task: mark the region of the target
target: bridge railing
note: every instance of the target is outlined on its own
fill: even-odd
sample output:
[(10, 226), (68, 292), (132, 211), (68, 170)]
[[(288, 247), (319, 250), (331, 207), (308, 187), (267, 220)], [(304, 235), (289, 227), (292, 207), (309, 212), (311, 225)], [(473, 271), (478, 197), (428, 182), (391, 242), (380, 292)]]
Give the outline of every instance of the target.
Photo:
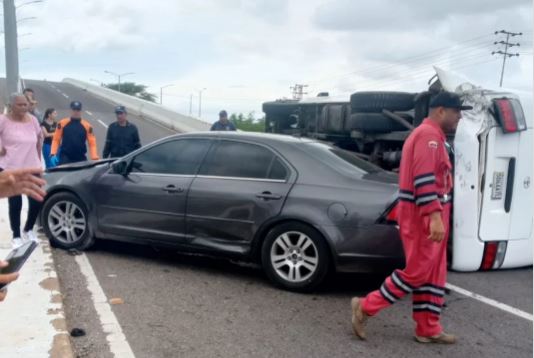
[(159, 104), (148, 101), (107, 88), (71, 78), (64, 78), (63, 82), (75, 86), (116, 105), (124, 105), (130, 113), (152, 120), (164, 126), (180, 132), (185, 132), (208, 131), (211, 125), (196, 118), (181, 114)]

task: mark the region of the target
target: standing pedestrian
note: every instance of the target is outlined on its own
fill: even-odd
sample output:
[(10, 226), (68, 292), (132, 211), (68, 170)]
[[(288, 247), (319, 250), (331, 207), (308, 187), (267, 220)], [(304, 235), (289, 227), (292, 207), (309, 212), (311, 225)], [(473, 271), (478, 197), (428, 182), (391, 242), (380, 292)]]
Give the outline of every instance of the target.
[(219, 120), (213, 124), (210, 130), (213, 131), (236, 131), (236, 130), (235, 124), (228, 120), (228, 116), (226, 111), (222, 109), (219, 113)]
[(41, 114), (37, 108), (37, 103), (38, 103), (35, 97), (35, 94), (32, 88), (24, 88), (23, 93), (26, 97), (29, 103), (29, 107), (28, 112), (33, 115), (40, 121), (41, 119)]
[[(10, 96), (9, 102), (10, 110), (8, 115), (0, 115), (0, 141), (1, 145), (0, 156), (0, 166), (1, 170), (7, 170), (20, 169), (28, 167), (42, 167), (41, 155), (43, 140), (43, 134), (37, 119), (32, 115), (28, 113), (28, 103), (27, 99), (23, 94), (15, 93)], [(30, 240), (38, 241), (33, 229), (34, 225), (37, 219), (41, 204), (35, 199), (28, 197), (29, 207), (26, 223), (21, 236), (21, 224), (22, 196), (18, 195), (8, 198), (10, 224), (13, 235), (12, 247), (18, 247), (22, 245), (23, 241)]]
[[(87, 152), (86, 141), (89, 147), (91, 160), (99, 160), (98, 156), (96, 139), (93, 132), (93, 129), (89, 122), (81, 117), (82, 103), (78, 101), (74, 101), (69, 105), (72, 111), (70, 118), (63, 118), (58, 124), (52, 141), (51, 154), (51, 163), (64, 164), (79, 162), (87, 160), (86, 155)], [(57, 157), (59, 151), (59, 158)]]
[(364, 325), (368, 318), (394, 303), (407, 294), (412, 293), (413, 305), (413, 318), (416, 323), (415, 340), (421, 343), (456, 343), (456, 337), (443, 331), (440, 320), (444, 299), (447, 270), (447, 245), (451, 207), (451, 197), (453, 182), (451, 172), (452, 167), (446, 148), (446, 133), (455, 131), (461, 116), (461, 110), (469, 110), (473, 107), (462, 105), (460, 97), (452, 92), (440, 92), (431, 99), (429, 117), (410, 134), (403, 147), (399, 179), (399, 198), (397, 219), (406, 259), (406, 267), (402, 270), (396, 270), (385, 280), (380, 289), (372, 292), (364, 298), (353, 298), (351, 302), (352, 310), (352, 324), (355, 335), (362, 339), (366, 338)]
[(111, 157), (112, 158), (121, 157), (141, 147), (141, 145), (138, 130), (136, 126), (128, 121), (127, 116), (127, 111), (125, 107), (121, 105), (115, 107), (115, 112), (117, 121), (111, 124), (107, 130), (106, 141), (103, 153), (103, 158)]
[(41, 124), (42, 129), (44, 137), (43, 150), (43, 155), (45, 163), (47, 169), (54, 166), (51, 160), (50, 154), (51, 150), (52, 140), (57, 127), (57, 123), (56, 119), (58, 114), (54, 108), (48, 108), (45, 112), (43, 120)]

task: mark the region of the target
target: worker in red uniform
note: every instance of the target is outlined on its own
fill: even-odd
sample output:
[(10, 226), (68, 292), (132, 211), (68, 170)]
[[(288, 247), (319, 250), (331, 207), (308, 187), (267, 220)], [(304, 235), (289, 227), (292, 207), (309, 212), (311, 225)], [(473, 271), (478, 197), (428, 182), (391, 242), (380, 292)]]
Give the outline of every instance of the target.
[(366, 320), (411, 292), (413, 300), (413, 318), (416, 322), (415, 339), (421, 343), (456, 343), (456, 337), (443, 331), (440, 320), (445, 291), (447, 269), (446, 256), (453, 181), (451, 173), (452, 166), (446, 148), (446, 133), (454, 132), (461, 117), (461, 110), (470, 110), (471, 106), (463, 106), (459, 96), (450, 92), (440, 92), (431, 99), (429, 116), (410, 134), (403, 147), (400, 169), (397, 219), (406, 259), (406, 267), (402, 270), (396, 270), (387, 278), (379, 289), (370, 293), (364, 298), (354, 297), (351, 302), (352, 310), (352, 324), (355, 335), (362, 339), (366, 339), (365, 326)]

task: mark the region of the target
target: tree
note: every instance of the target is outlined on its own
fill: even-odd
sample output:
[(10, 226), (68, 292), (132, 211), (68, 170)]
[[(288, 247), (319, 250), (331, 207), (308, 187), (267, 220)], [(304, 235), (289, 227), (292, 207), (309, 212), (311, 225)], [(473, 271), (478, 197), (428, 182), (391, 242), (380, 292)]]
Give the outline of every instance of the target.
[(265, 132), (265, 117), (256, 119), (253, 112), (249, 112), (247, 116), (243, 115), (243, 113), (238, 114), (234, 113), (228, 118), (236, 127), (236, 128), (244, 131), (259, 132)]
[[(146, 100), (152, 102), (156, 102), (156, 95), (153, 94), (146, 91), (147, 87), (146, 85), (138, 84), (131, 82), (125, 82), (120, 84), (120, 92), (126, 94)], [(110, 84), (105, 84), (104, 87), (118, 91), (119, 91), (119, 83), (112, 83)]]

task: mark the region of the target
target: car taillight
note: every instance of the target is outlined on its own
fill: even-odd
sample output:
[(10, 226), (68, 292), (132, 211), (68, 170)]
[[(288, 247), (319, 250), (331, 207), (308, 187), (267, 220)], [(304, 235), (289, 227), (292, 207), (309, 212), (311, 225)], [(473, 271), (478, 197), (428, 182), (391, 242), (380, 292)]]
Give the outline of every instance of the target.
[(506, 252), (507, 245), (507, 241), (502, 241), (498, 242), (486, 242), (485, 245), (484, 252), (480, 269), (483, 270), (487, 270), (500, 268), (502, 266)]
[(495, 111), (497, 119), (505, 133), (513, 133), (526, 130), (527, 128), (524, 114), (520, 103), (515, 99), (510, 99), (504, 98), (502, 99), (495, 99), (494, 101)]
[(389, 206), (382, 216), (382, 218), (381, 222), (384, 223), (394, 225), (398, 225), (397, 216), (398, 201), (397, 200)]

